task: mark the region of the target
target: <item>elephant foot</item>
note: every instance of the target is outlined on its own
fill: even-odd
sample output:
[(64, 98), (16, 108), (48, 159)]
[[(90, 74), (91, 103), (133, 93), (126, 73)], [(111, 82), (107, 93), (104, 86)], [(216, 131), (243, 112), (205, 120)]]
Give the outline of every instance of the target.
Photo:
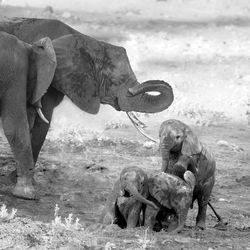
[(200, 231), (201, 230), (205, 230), (205, 222), (201, 221), (199, 222), (197, 222), (195, 228), (196, 230)]
[(221, 221), (217, 223), (214, 227), (215, 228), (218, 230), (225, 231), (227, 230), (227, 227), (228, 223), (226, 222)]
[(38, 196), (37, 196), (34, 188), (31, 182), (32, 182), (31, 180), (27, 180), (27, 178), (23, 178), (19, 177), (17, 178), (17, 182), (13, 190), (12, 189), (12, 194), (16, 197), (29, 200), (34, 200), (38, 199)]

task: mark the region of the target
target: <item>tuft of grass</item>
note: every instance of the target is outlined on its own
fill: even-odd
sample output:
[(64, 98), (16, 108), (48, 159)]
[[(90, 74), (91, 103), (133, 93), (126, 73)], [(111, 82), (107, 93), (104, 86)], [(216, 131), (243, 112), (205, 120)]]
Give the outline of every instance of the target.
[(111, 250), (116, 248), (116, 245), (114, 243), (108, 242), (105, 244), (104, 250)]
[(106, 122), (105, 125), (105, 130), (115, 129), (122, 128), (128, 128), (128, 125), (120, 121), (121, 122), (108, 121), (110, 122)]
[(144, 153), (148, 155), (149, 154), (155, 155), (158, 149), (158, 145), (154, 143), (141, 141), (137, 140), (133, 140), (121, 138), (120, 137), (116, 138), (104, 135), (101, 133), (88, 133), (83, 130), (72, 129), (74, 130), (68, 130), (58, 138), (51, 138), (47, 139), (43, 148), (43, 152), (54, 153), (64, 152), (77, 153), (86, 153), (89, 149), (93, 150), (95, 148), (111, 148), (119, 153), (119, 150), (127, 152), (134, 154), (140, 154), (140, 155)]
[(138, 242), (139, 248), (137, 249), (142, 250), (146, 250), (148, 246), (151, 242), (151, 241), (152, 240), (148, 239), (148, 229), (150, 228), (146, 228), (144, 231), (144, 232), (141, 238), (138, 239)]
[(5, 204), (3, 204), (0, 209), (0, 222), (8, 222), (14, 218), (16, 214), (17, 210), (17, 209), (12, 208), (11, 212), (9, 213)]
[(58, 204), (56, 204), (54, 214), (55, 217), (53, 221), (52, 222), (52, 226), (55, 227), (62, 227), (66, 229), (67, 230), (79, 230), (81, 226), (81, 224), (79, 222), (79, 218), (76, 218), (74, 222), (73, 216), (74, 215), (70, 213), (67, 218), (64, 218), (64, 223), (62, 220), (61, 216), (59, 216), (59, 208)]

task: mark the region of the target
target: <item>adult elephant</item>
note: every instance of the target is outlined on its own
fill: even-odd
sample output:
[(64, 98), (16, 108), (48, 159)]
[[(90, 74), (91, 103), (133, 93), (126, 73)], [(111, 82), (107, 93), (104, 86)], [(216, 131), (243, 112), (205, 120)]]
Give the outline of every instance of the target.
[[(12, 34), (1, 32), (0, 55), (0, 69), (1, 73), (0, 86), (1, 111), (4, 130), (13, 152), (17, 165), (17, 183), (12, 193), (16, 196), (27, 199), (36, 199), (35, 190), (32, 183), (34, 166), (46, 136), (54, 109), (66, 95), (80, 108), (89, 113), (96, 114), (101, 104), (109, 104), (119, 111), (133, 111), (151, 113), (162, 111), (170, 106), (173, 100), (173, 94), (171, 86), (163, 81), (149, 81), (139, 84), (131, 68), (125, 49), (92, 38), (79, 33), (61, 22), (54, 20), (30, 19), (15, 19), (11, 21), (1, 23), (0, 29)], [(45, 36), (52, 38), (60, 37), (51, 41), (48, 37), (31, 44), (27, 43)], [(145, 92), (157, 91), (161, 94), (155, 96)], [(71, 35), (58, 37), (70, 33)]]

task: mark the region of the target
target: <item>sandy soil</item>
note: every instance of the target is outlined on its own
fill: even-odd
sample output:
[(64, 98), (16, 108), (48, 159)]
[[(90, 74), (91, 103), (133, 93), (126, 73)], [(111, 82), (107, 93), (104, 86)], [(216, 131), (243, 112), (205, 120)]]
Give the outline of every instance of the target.
[[(250, 152), (250, 129), (247, 125), (247, 115), (249, 96), (250, 21), (247, 17), (250, 9), (246, 1), (240, 1), (235, 9), (233, 0), (206, 11), (202, 8), (202, 16), (197, 1), (190, 0), (178, 15), (173, 15), (181, 1), (174, 4), (172, 0), (164, 13), (157, 15), (150, 14), (144, 15), (145, 8), (140, 12), (128, 9), (105, 14), (85, 12), (80, 13), (72, 12), (73, 17), (66, 18), (59, 11), (50, 17), (59, 17), (84, 33), (109, 42), (126, 47), (133, 68), (140, 82), (150, 78), (166, 79), (174, 87), (175, 101), (167, 111), (151, 116), (141, 115), (141, 119), (148, 123), (148, 132), (156, 138), (161, 121), (170, 118), (178, 118), (191, 125), (202, 141), (214, 154), (217, 162), (216, 182), (212, 197), (213, 204), (228, 224), (227, 231), (219, 231), (213, 227), (217, 222), (210, 209), (207, 216), (207, 230), (199, 232), (194, 230), (197, 205), (190, 211), (186, 227), (180, 235), (170, 236), (164, 232), (156, 233), (147, 231), (144, 227), (131, 230), (123, 230), (114, 225), (105, 227), (97, 223), (98, 217), (105, 203), (106, 198), (122, 168), (129, 165), (135, 165), (143, 168), (149, 173), (159, 171), (161, 163), (157, 146), (145, 147), (145, 141), (130, 124), (124, 113), (115, 112), (112, 108), (104, 106), (98, 115), (94, 116), (81, 112), (67, 100), (56, 110), (52, 126), (36, 167), (35, 174), (36, 187), (40, 196), (40, 201), (26, 201), (14, 198), (10, 193), (13, 183), (10, 173), (16, 166), (4, 135), (0, 137), (0, 204), (6, 204), (8, 209), (14, 208), (18, 209), (16, 218), (8, 222), (0, 221), (0, 249), (161, 249), (250, 249), (250, 176), (249, 172)], [(50, 15), (41, 10), (26, 8), (11, 8), (7, 6), (0, 8), (0, 14), (10, 16), (33, 16), (46, 17)], [(59, 223), (55, 224), (54, 208), (57, 203), (60, 208), (59, 214), (63, 219), (72, 213), (74, 218), (79, 217), (81, 228), (66, 227)], [(108, 129), (107, 122), (112, 122), (119, 127)], [(201, 1), (208, 4), (207, 9), (212, 8), (214, 1)], [(222, 140), (228, 143), (217, 143)]]
[[(143, 147), (144, 141), (132, 127), (106, 130), (102, 135), (80, 142), (79, 135), (73, 134), (59, 141), (47, 141), (44, 147), (35, 171), (36, 187), (41, 197), (39, 201), (26, 201), (12, 197), (9, 192), (11, 186), (11, 180), (1, 176), (1, 203), (6, 204), (8, 208), (18, 208), (17, 218), (7, 223), (1, 223), (0, 228), (3, 233), (13, 240), (15, 246), (28, 247), (30, 242), (37, 247), (63, 247), (67, 246), (72, 250), (78, 243), (84, 250), (84, 245), (98, 248), (110, 242), (115, 244), (116, 249), (138, 249), (143, 245), (142, 241), (146, 228), (140, 228), (132, 230), (123, 230), (116, 227), (104, 227), (97, 223), (99, 215), (105, 203), (105, 200), (122, 168), (129, 165), (139, 166), (150, 173), (160, 170), (160, 159), (156, 144), (150, 148)], [(250, 128), (238, 125), (226, 124), (219, 127), (193, 127), (205, 145), (214, 152), (217, 162), (216, 182), (212, 197), (212, 202), (224, 220), (228, 222), (227, 231), (220, 231), (214, 228), (217, 222), (212, 212), (208, 209), (206, 231), (198, 232), (194, 229), (197, 205), (190, 211), (186, 226), (181, 234), (174, 236), (169, 236), (164, 232), (158, 233), (148, 232), (147, 239), (147, 249), (165, 249), (169, 247), (173, 249), (209, 249), (249, 249), (250, 213), (249, 191), (250, 185), (249, 165), (250, 155)], [(67, 217), (69, 213), (73, 213), (74, 218), (78, 217), (84, 229), (74, 231), (61, 229), (59, 236), (51, 233), (53, 227), (51, 223), (54, 218), (54, 208), (58, 203), (61, 217)], [(1, 168), (5, 168), (13, 163), (6, 140), (1, 138), (1, 154), (0, 158)], [(224, 140), (238, 147), (222, 146), (216, 143), (220, 140)], [(20, 237), (16, 238), (16, 230), (24, 224), (29, 228), (20, 231)], [(1, 237), (0, 243), (5, 243), (6, 239)], [(156, 124), (154, 134), (158, 129)]]

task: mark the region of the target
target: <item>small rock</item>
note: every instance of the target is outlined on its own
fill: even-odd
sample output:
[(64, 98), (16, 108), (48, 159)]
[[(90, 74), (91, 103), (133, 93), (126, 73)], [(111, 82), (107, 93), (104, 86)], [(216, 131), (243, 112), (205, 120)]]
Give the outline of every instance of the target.
[(218, 142), (217, 140), (217, 145), (224, 147), (230, 147), (230, 145), (227, 141), (223, 140), (219, 140)]
[(144, 148), (150, 149), (154, 147), (155, 143), (150, 141), (146, 141), (143, 145)]
[(193, 240), (191, 238), (177, 237), (173, 239), (175, 240), (173, 241), (180, 243), (189, 243)]
[(225, 201), (227, 200), (223, 198), (219, 198), (218, 201)]

